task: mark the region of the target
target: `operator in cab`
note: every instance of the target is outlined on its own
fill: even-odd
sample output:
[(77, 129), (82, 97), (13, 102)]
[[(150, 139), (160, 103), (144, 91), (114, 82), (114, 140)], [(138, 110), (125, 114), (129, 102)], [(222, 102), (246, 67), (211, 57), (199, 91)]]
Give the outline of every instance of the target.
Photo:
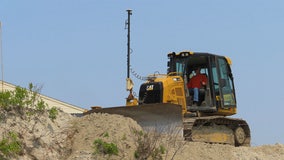
[(187, 86), (189, 90), (190, 95), (194, 94), (193, 95), (193, 105), (198, 105), (199, 99), (200, 101), (199, 93), (199, 89), (206, 86), (207, 82), (207, 76), (205, 74), (201, 74), (200, 72), (201, 68), (199, 67), (194, 70), (195, 71), (195, 75), (190, 79), (187, 85)]

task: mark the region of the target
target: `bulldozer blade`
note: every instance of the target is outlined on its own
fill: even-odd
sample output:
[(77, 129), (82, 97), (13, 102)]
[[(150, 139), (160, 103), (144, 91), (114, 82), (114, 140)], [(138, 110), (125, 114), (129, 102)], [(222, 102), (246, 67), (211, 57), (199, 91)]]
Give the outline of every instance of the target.
[(124, 106), (108, 108), (105, 108), (93, 109), (83, 114), (85, 115), (93, 113), (102, 113), (115, 114), (122, 115), (126, 117), (129, 117), (136, 121), (143, 129), (149, 130), (153, 130), (160, 132), (170, 132), (174, 131), (177, 132), (177, 131), (181, 132), (183, 123), (182, 118), (182, 110), (180, 105), (171, 104), (165, 103), (160, 103), (156, 104), (146, 104), (135, 106)]

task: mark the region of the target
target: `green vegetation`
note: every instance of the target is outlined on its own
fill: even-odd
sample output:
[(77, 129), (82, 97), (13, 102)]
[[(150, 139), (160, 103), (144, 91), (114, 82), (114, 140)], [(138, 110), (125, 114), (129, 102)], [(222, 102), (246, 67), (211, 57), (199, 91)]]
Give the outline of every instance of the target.
[(14, 107), (24, 108), (25, 107), (29, 107), (37, 110), (42, 111), (45, 109), (46, 109), (47, 105), (39, 96), (39, 90), (36, 86), (35, 88), (31, 82), (28, 89), (23, 88), (18, 86), (12, 91), (8, 91), (0, 92), (0, 104), (4, 109), (9, 110)]
[[(9, 111), (13, 110), (13, 109), (23, 115), (31, 116), (36, 114), (43, 113), (48, 109), (48, 104), (44, 102), (42, 98), (39, 95), (40, 89), (42, 88), (39, 88), (30, 83), (28, 89), (23, 88), (18, 86), (12, 91), (8, 91), (0, 92), (0, 105), (4, 110)], [(49, 117), (52, 121), (53, 120), (55, 119), (58, 113), (58, 110), (54, 107), (53, 107), (48, 111)]]
[(136, 139), (138, 146), (137, 144), (137, 148), (134, 154), (134, 157), (139, 160), (142, 160), (147, 159), (150, 157), (153, 159), (158, 160), (162, 160), (162, 154), (165, 154), (166, 150), (166, 149), (163, 145), (157, 146), (158, 142), (161, 138), (161, 133), (153, 132), (145, 133), (142, 131), (140, 131), (134, 130), (134, 135), (135, 135), (137, 139)]
[(58, 109), (56, 107), (52, 107), (48, 112), (49, 113), (49, 117), (53, 122), (57, 117), (58, 113)]
[(118, 155), (118, 149), (117, 145), (113, 143), (109, 143), (105, 142), (101, 139), (96, 139), (93, 144), (94, 144), (95, 152), (94, 152), (95, 154), (100, 153), (102, 153), (108, 155)]
[[(16, 116), (22, 118), (23, 120), (28, 119), (32, 117), (39, 119), (39, 115), (48, 114), (48, 116), (52, 121), (56, 118), (58, 114), (58, 110), (54, 107), (49, 110), (47, 103), (45, 103), (39, 94), (40, 88), (37, 87), (30, 83), (28, 89), (23, 88), (18, 86), (12, 91), (6, 91), (0, 92), (0, 122), (5, 123), (5, 119), (10, 115)], [(20, 140), (19, 137), (21, 137), (21, 133), (14, 132), (8, 129), (9, 130), (4, 131), (2, 136), (2, 140), (0, 142), (0, 159), (10, 159), (10, 157), (15, 157), (21, 153), (25, 147)], [(35, 125), (39, 121), (36, 121)]]
[(107, 132), (106, 131), (103, 135), (103, 137), (109, 137), (109, 133)]
[(12, 157), (18, 155), (22, 151), (22, 147), (21, 142), (20, 142), (17, 134), (13, 132), (9, 132), (6, 136), (4, 136), (2, 140), (0, 142), (0, 158), (3, 159), (5, 158), (3, 157)]

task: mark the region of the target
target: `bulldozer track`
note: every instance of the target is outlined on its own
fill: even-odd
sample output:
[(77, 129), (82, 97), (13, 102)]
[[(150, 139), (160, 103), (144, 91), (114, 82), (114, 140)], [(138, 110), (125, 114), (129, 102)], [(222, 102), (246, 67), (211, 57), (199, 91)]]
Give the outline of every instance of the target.
[[(183, 133), (185, 140), (190, 141), (194, 141), (193, 137), (192, 139), (193, 128), (195, 127), (200, 128), (204, 126), (224, 126), (231, 130), (234, 133), (235, 139), (234, 143), (230, 145), (241, 146), (250, 146), (250, 141), (251, 139), (250, 134), (250, 130), (248, 124), (244, 120), (236, 118), (229, 118), (221, 116), (212, 116), (210, 117), (198, 117), (184, 118), (183, 123), (184, 131)], [(242, 142), (238, 142), (236, 139), (238, 135), (235, 134), (238, 134), (237, 128), (241, 128), (243, 130), (244, 134), (245, 135), (240, 134)], [(208, 142), (211, 143), (215, 143), (213, 142)]]

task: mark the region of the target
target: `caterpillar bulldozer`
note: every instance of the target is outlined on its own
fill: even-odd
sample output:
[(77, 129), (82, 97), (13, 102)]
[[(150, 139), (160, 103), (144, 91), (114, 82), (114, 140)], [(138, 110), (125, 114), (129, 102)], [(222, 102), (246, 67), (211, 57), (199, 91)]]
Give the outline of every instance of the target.
[[(132, 14), (132, 10), (127, 10), (128, 14), (128, 19), (126, 22), (126, 27), (128, 30), (127, 53), (127, 88), (129, 95), (126, 99), (126, 106), (101, 108), (102, 107), (94, 107), (83, 114), (102, 113), (117, 114), (132, 118), (146, 130), (169, 134), (180, 135), (187, 141), (214, 143), (228, 144), (236, 146), (250, 146), (251, 139), (249, 126), (246, 121), (238, 118), (234, 118), (228, 117), (237, 114), (237, 107), (233, 76), (231, 69), (232, 62), (230, 58), (214, 54), (186, 51), (177, 53), (173, 52), (168, 54), (167, 74), (153, 74), (148, 76), (145, 81), (140, 87), (138, 99), (133, 96), (133, 83), (130, 77), (130, 17)], [(201, 88), (198, 88), (198, 102), (193, 98), (197, 93), (193, 94), (186, 84), (194, 77), (196, 68), (198, 68), (206, 79), (206, 84), (203, 83)]]
[[(126, 106), (103, 108), (97, 108), (90, 110), (83, 114), (90, 114), (94, 112), (101, 113), (117, 114), (132, 118), (145, 129), (154, 128), (159, 132), (166, 132), (164, 128), (169, 127), (173, 130), (180, 130), (184, 139), (188, 141), (227, 144), (238, 146), (250, 146), (251, 139), (249, 126), (246, 121), (242, 119), (228, 117), (237, 114), (237, 106), (233, 75), (231, 69), (232, 62), (230, 58), (214, 54), (188, 51), (184, 51), (178, 53), (172, 52), (168, 54), (167, 74), (155, 74), (149, 75), (144, 83), (140, 87), (138, 100), (132, 94), (132, 87), (129, 88), (130, 93), (126, 101)], [(193, 95), (187, 87), (187, 84), (194, 75), (195, 68), (199, 68), (202, 74), (207, 77), (207, 84), (198, 90), (199, 99), (197, 103), (193, 103)]]

